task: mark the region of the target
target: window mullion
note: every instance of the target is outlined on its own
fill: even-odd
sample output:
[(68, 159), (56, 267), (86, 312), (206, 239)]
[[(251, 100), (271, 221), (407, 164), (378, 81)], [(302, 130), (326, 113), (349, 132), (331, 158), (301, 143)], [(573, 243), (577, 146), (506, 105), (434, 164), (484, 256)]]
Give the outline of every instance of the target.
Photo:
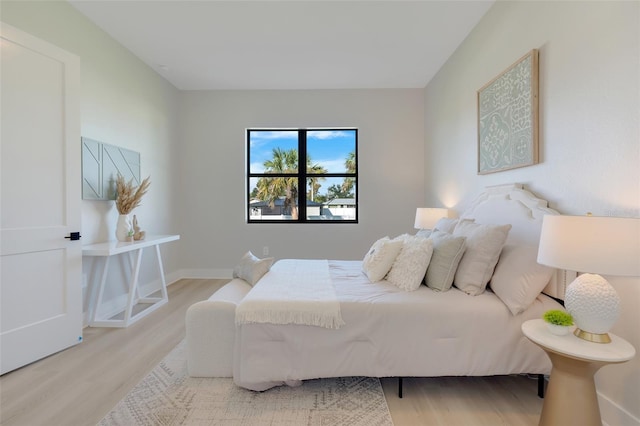
[(306, 130), (304, 129), (299, 129), (298, 134), (298, 150), (299, 154), (298, 179), (298, 221), (302, 222), (306, 221), (307, 216), (306, 211), (306, 185), (307, 163)]

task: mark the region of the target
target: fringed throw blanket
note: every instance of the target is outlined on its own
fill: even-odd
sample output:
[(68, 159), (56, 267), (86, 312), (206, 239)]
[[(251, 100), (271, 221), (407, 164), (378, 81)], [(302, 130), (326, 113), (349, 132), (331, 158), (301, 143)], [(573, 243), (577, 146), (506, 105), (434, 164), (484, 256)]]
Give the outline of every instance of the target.
[(236, 310), (236, 324), (259, 323), (311, 325), (332, 329), (337, 329), (344, 324), (340, 311), (340, 305), (329, 272), (328, 260), (317, 260), (285, 259), (277, 262), (261, 279), (239, 304)]

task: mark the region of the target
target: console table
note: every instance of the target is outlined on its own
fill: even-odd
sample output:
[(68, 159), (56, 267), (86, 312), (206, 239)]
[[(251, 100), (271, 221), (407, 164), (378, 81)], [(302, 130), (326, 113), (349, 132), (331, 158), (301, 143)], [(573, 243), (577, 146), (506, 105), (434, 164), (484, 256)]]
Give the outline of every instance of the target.
[[(96, 327), (126, 327), (154, 311), (168, 302), (168, 296), (159, 245), (169, 242), (179, 240), (180, 235), (151, 235), (140, 241), (126, 242), (112, 241), (87, 245), (83, 246), (83, 256), (102, 258), (102, 262), (94, 262), (92, 277), (96, 277), (99, 269), (100, 281), (98, 287), (98, 293), (94, 303), (90, 303), (90, 315), (89, 326)], [(114, 256), (127, 253), (131, 270), (131, 276), (128, 288), (128, 299), (122, 318), (99, 318), (99, 312), (103, 297), (110, 260)], [(140, 297), (138, 286), (138, 280), (143, 249), (154, 246), (156, 255), (158, 270), (161, 282), (161, 297)], [(138, 304), (150, 304), (137, 313), (133, 314), (134, 307)], [(91, 285), (91, 289), (96, 287)], [(90, 297), (91, 302), (94, 297)]]

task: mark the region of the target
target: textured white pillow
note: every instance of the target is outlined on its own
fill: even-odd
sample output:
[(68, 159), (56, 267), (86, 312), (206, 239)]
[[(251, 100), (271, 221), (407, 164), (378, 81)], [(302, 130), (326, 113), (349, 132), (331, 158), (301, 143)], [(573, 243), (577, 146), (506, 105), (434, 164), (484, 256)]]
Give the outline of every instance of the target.
[(454, 229), (453, 236), (466, 236), (466, 250), (458, 266), (454, 279), (454, 285), (461, 290), (470, 295), (478, 295), (483, 293), (492, 275), (497, 262), (512, 225), (487, 225), (477, 224), (468, 220), (461, 220)]
[(390, 240), (389, 237), (383, 237), (375, 242), (365, 256), (362, 265), (363, 271), (367, 276), (371, 282), (376, 282), (382, 280), (391, 268), (392, 265), (402, 248), (403, 242), (399, 240)]
[(454, 277), (460, 261), (463, 256), (465, 249), (465, 242), (466, 238), (462, 236), (456, 237), (450, 234), (435, 229), (431, 235), (431, 239), (433, 243), (433, 254), (426, 273), (426, 285), (436, 291), (446, 291), (450, 289), (453, 283)]
[(505, 245), (503, 249), (490, 282), (490, 286), (493, 291), (505, 304), (514, 316), (527, 309), (534, 301), (550, 280), (555, 270), (549, 267), (537, 263), (537, 256), (538, 248), (534, 246), (523, 246)]
[(262, 276), (268, 272), (274, 261), (274, 258), (268, 258), (260, 259), (255, 256), (249, 251), (241, 258), (241, 262), (236, 265), (233, 271), (233, 278), (240, 278), (244, 280), (248, 283), (253, 286)]
[(421, 237), (404, 234), (394, 240), (403, 240), (403, 246), (386, 277), (387, 281), (406, 291), (413, 291), (418, 289), (424, 279), (433, 251), (432, 241)]

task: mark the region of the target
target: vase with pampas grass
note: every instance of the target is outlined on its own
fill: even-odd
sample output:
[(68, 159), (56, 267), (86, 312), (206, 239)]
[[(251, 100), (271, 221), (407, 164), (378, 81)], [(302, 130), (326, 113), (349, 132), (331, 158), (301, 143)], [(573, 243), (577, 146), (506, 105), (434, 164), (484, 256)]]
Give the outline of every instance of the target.
[(116, 191), (117, 195), (115, 204), (119, 214), (116, 230), (116, 236), (117, 240), (122, 242), (133, 241), (133, 230), (129, 215), (133, 209), (140, 205), (141, 200), (143, 196), (147, 191), (150, 184), (150, 177), (145, 178), (137, 188), (133, 184), (133, 180), (126, 182), (123, 176), (118, 174), (116, 181)]

